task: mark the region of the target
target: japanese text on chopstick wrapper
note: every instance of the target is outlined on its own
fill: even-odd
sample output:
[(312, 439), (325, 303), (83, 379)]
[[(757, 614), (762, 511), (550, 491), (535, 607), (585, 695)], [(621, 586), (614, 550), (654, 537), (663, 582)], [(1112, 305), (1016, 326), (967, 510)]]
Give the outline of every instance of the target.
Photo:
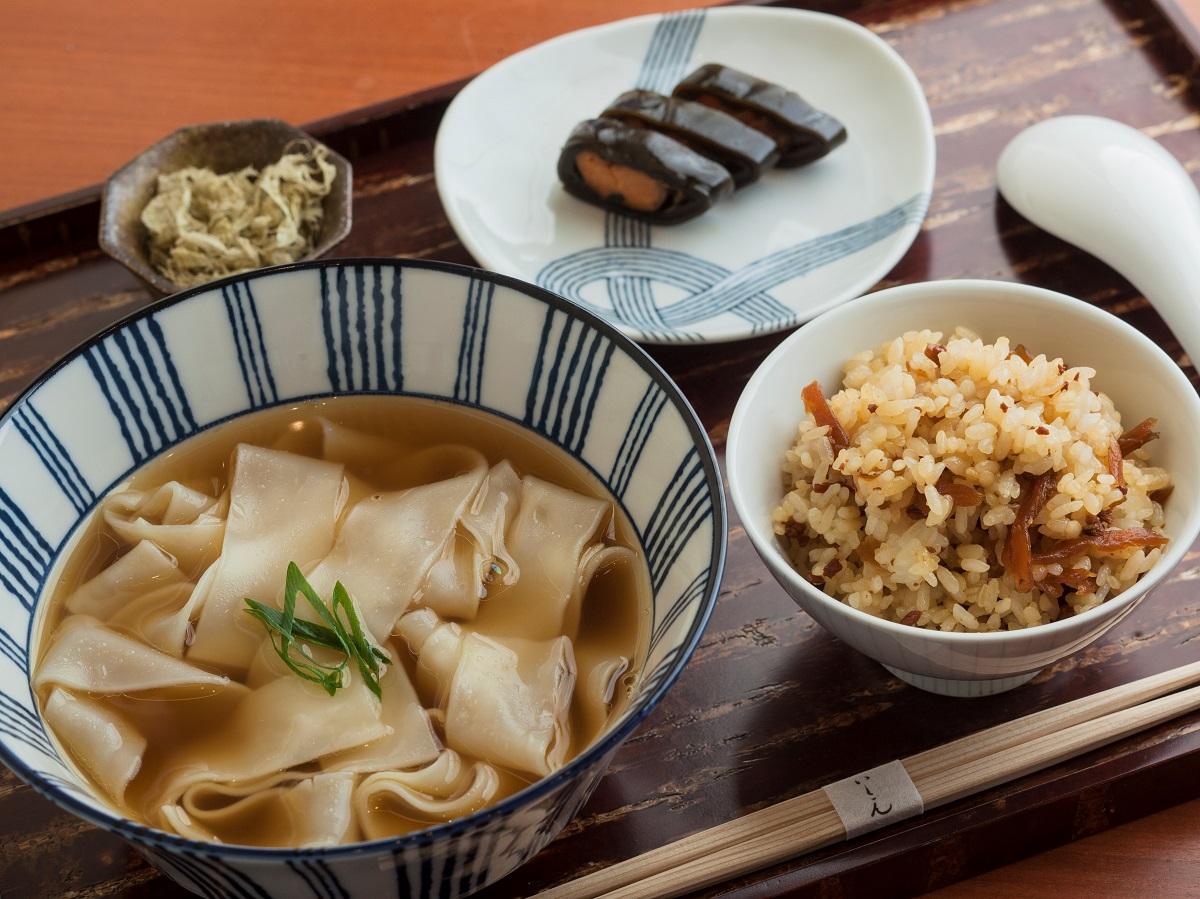
[(897, 760), (825, 786), (824, 791), (836, 810), (849, 839), (907, 818), (922, 814), (924, 810), (923, 800), (902, 762)]

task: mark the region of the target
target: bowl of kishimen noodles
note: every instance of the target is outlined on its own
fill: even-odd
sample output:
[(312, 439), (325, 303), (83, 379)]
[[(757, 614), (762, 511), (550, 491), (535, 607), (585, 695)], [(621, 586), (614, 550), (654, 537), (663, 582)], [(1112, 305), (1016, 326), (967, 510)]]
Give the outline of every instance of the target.
[(125, 837), (160, 870), (197, 894), (259, 897), (464, 895), (508, 873), (552, 839), (595, 789), (617, 747), (658, 702), (691, 655), (715, 601), (725, 550), (725, 509), (711, 445), (680, 391), (640, 349), (587, 310), (517, 280), (456, 266), (393, 260), (345, 260), (268, 269), (179, 294), (129, 318), (73, 351), (8, 408), (0, 430), (0, 759), (40, 791), (78, 816)]

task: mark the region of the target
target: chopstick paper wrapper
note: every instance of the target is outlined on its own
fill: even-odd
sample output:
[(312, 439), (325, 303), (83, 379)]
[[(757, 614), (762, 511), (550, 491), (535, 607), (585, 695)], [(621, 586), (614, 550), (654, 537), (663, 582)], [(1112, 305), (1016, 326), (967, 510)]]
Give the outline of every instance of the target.
[(822, 789), (833, 806), (849, 839), (923, 813), (924, 801), (900, 759), (886, 764), (827, 785)]

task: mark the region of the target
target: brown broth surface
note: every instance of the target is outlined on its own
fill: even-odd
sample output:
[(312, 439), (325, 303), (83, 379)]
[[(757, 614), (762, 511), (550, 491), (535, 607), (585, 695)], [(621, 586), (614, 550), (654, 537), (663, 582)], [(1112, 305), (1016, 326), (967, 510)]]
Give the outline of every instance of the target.
[[(454, 405), (415, 398), (360, 396), (315, 400), (250, 414), (202, 432), (142, 467), (116, 489), (151, 489), (172, 480), (216, 496), (227, 488), (230, 456), (239, 442), (320, 458), (322, 441), (319, 417), (394, 443), (396, 460), (382, 466), (346, 464), (351, 488), (346, 510), (367, 493), (403, 489), (449, 473), (412, 471), (401, 464), (406, 456), (440, 444), (461, 444), (480, 451), (491, 465), (507, 459), (521, 475), (533, 475), (584, 495), (613, 501), (605, 487), (582, 465), (544, 439), (498, 417)], [(598, 573), (586, 593), (574, 648), (581, 679), (594, 661), (624, 655), (633, 665), (619, 685), (606, 721), (586, 713), (578, 683), (570, 714), (572, 739), (567, 761), (583, 752), (624, 710), (648, 641), (650, 606), (649, 576), (639, 551), (637, 565)], [(227, 694), (192, 690), (152, 691), (134, 694), (92, 696), (123, 713), (149, 741), (142, 765), (118, 811), (139, 822), (156, 824), (147, 802), (167, 773), (164, 760), (180, 746), (215, 730), (237, 702)], [(66, 613), (65, 602), (78, 587), (116, 560), (124, 550), (95, 512), (76, 537), (54, 581), (40, 628), (39, 661)], [(477, 620), (459, 623), (465, 631), (520, 633), (520, 623), (507, 620), (501, 601), (502, 589), (482, 600)], [(616, 503), (607, 542), (639, 549), (634, 529)], [(501, 784), (493, 805), (532, 782), (528, 775), (498, 768)], [(231, 842), (270, 844), (271, 822), (262, 822), (245, 833), (227, 835)], [(377, 807), (377, 811), (392, 815), (396, 835), (422, 829), (430, 824)], [(416, 661), (397, 636), (391, 644), (404, 650), (400, 660), (412, 676)], [(48, 686), (37, 697), (43, 704), (51, 690)], [(203, 572), (185, 571), (194, 580)]]

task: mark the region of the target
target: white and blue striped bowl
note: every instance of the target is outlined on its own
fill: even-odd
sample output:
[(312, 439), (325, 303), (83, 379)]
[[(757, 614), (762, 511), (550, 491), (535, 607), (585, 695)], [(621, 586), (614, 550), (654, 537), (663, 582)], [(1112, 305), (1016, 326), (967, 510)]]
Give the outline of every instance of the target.
[[(1200, 444), (1200, 399), (1186, 376), (1166, 353), (1125, 321), (1080, 300), (1028, 285), (984, 280), (951, 280), (900, 286), (875, 293), (819, 317), (787, 338), (768, 356), (748, 382), (731, 419), (725, 461), (732, 501), (753, 545), (779, 583), (808, 614), (841, 639), (915, 687), (944, 695), (972, 697), (1002, 692), (1029, 681), (1042, 669), (1092, 642), (1122, 620), (1181, 561), (1200, 533), (1200, 474), (1193, 449)], [(782, 498), (781, 466), (803, 413), (801, 386), (817, 378), (831, 394), (841, 382), (843, 366), (852, 355), (891, 340), (906, 331), (927, 328), (950, 332), (961, 324), (991, 341), (1004, 335), (1038, 353), (1097, 369), (1094, 386), (1108, 394), (1128, 425), (1155, 416), (1163, 437), (1148, 447), (1154, 463), (1170, 471), (1175, 488), (1165, 507), (1165, 532), (1171, 539), (1158, 563), (1132, 587), (1087, 612), (1023, 630), (982, 633), (947, 633), (888, 622), (833, 599), (794, 570), (772, 530), (771, 514)]]
[[(711, 445), (691, 408), (674, 384), (645, 353), (598, 317), (545, 290), (504, 277), (461, 266), (397, 260), (349, 260), (288, 266), (230, 279), (180, 294), (132, 316), (87, 342), (46, 373), (0, 417), (0, 760), (58, 805), (127, 839), (159, 869), (200, 896), (331, 899), (465, 895), (501, 877), (538, 852), (574, 815), (597, 785), (617, 747), (652, 710), (685, 665), (713, 608), (725, 558), (726, 518), (720, 477)], [(204, 429), (250, 411), (316, 397), (366, 392), (418, 396), (475, 407), (513, 421), (555, 442), (606, 483), (634, 523), (652, 574), (653, 632), (631, 708), (596, 744), (559, 771), (489, 809), (405, 837), (316, 850), (265, 849), (197, 843), (131, 822), (92, 797), (43, 725), (29, 685), (30, 658), (44, 617), (44, 589), (73, 533), (107, 491), (140, 465)]]

